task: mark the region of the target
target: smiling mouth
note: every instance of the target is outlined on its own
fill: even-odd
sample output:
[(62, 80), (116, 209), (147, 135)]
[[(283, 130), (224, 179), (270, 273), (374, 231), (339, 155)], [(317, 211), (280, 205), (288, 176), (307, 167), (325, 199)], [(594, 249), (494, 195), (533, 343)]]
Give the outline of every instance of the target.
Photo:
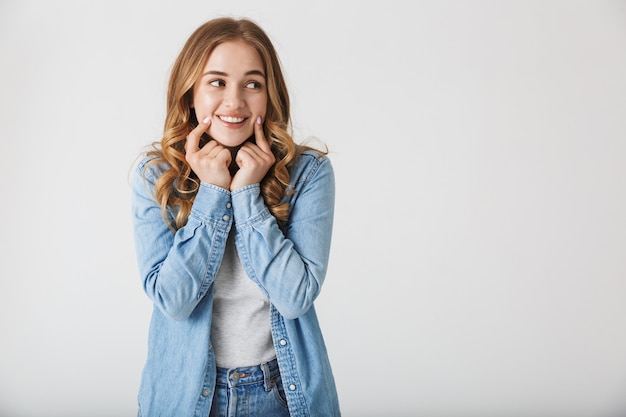
[(234, 117), (222, 116), (218, 116), (220, 120), (221, 120), (228, 123), (240, 123), (247, 119), (244, 118), (242, 117)]

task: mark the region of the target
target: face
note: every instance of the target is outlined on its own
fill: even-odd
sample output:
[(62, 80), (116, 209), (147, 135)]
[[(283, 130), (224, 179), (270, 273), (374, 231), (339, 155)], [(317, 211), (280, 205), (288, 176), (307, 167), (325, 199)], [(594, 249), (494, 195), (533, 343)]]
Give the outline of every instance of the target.
[(229, 41), (219, 45), (211, 52), (200, 77), (195, 83), (193, 91), (193, 103), (198, 121), (210, 116), (211, 124), (208, 132), (210, 137), (226, 147), (236, 147), (242, 144), (253, 134), (254, 124), (259, 115), (264, 121), (267, 105), (267, 95), (266, 80), (263, 63), (257, 51), (250, 45), (242, 41)]

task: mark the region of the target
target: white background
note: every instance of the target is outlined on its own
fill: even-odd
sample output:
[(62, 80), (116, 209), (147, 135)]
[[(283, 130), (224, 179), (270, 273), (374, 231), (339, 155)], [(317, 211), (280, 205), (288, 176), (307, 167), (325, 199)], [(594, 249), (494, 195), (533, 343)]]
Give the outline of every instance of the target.
[(172, 2), (2, 0), (0, 7), (0, 405), (1, 417), (133, 417), (151, 309), (136, 270), (129, 206), (128, 172), (137, 154), (161, 134), (168, 72), (185, 39), (205, 20), (222, 15), (252, 17), (265, 28), (279, 50), (292, 96), (294, 123), (298, 139), (316, 135), (330, 147), (337, 179), (336, 222), (329, 275), (317, 306), (334, 368), (344, 416), (614, 417), (626, 411), (626, 1), (314, 1)]

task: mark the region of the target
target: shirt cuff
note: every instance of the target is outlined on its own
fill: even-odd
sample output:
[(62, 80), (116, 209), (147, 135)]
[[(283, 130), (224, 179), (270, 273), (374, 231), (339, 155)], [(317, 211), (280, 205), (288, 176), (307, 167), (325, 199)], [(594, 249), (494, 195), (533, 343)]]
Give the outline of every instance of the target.
[(247, 225), (252, 225), (260, 221), (267, 219), (271, 214), (264, 201), (261, 192), (260, 184), (256, 183), (241, 188), (231, 193), (232, 198), (235, 220), (239, 227)]
[(220, 223), (229, 223), (233, 216), (233, 212), (230, 192), (222, 188), (211, 184), (201, 183), (200, 187), (194, 201), (190, 215), (203, 222)]

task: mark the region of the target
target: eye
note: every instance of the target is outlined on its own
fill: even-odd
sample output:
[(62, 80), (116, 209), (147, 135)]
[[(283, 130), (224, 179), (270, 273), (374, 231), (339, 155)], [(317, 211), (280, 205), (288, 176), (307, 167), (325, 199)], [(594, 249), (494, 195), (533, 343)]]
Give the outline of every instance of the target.
[(226, 84), (225, 83), (224, 81), (220, 79), (215, 79), (217, 80), (212, 80), (207, 83), (210, 85), (216, 87), (222, 87)]
[(260, 89), (262, 88), (262, 84), (260, 82), (256, 81), (250, 81), (250, 82), (246, 84), (247, 89), (248, 88), (255, 89)]

